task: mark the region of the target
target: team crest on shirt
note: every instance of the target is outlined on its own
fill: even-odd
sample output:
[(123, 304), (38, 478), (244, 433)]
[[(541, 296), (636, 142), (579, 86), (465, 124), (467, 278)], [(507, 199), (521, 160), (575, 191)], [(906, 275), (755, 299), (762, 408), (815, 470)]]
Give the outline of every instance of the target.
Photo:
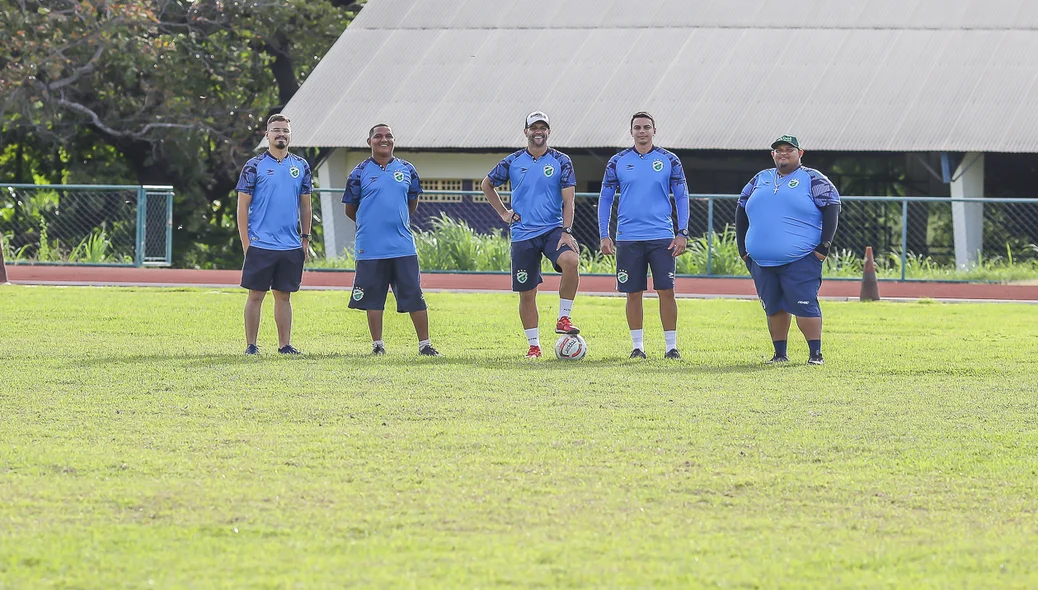
[(663, 160), (657, 159), (652, 162), (652, 169), (657, 172), (659, 172), (663, 170), (664, 166)]
[(622, 269), (617, 271), (617, 281), (622, 284), (627, 282), (629, 278), (627, 271)]
[(790, 180), (787, 186), (792, 189), (792, 188), (796, 188), (799, 184), (799, 180), (795, 179), (791, 179), (793, 180)]
[(355, 287), (352, 296), (353, 300), (357, 301), (361, 301), (364, 297), (364, 293), (363, 288)]
[(544, 166), (543, 171), (545, 176), (548, 177), (552, 177), (554, 174), (555, 170), (553, 166), (549, 164)]
[(528, 274), (526, 270), (520, 270), (516, 272), (516, 279), (520, 284), (524, 284), (528, 279)]
[(301, 172), (300, 168), (296, 166), (292, 166), (289, 170), (290, 174), (292, 178), (298, 178)]
[(399, 182), (403, 182), (404, 180), (405, 175), (404, 175), (403, 171), (397, 170), (396, 172), (395, 170), (393, 177), (395, 181)]

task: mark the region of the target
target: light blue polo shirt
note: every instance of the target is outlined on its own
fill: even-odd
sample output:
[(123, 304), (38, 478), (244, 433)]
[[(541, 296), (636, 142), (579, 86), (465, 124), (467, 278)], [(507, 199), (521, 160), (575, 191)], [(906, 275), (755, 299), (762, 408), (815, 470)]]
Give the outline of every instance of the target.
[(614, 155), (607, 164), (603, 180), (599, 203), (599, 226), (601, 238), (609, 237), (608, 228), (614, 196), (619, 190), (616, 241), (639, 241), (674, 238), (674, 223), (671, 197), (672, 191), (678, 216), (677, 223), (678, 229), (687, 229), (689, 213), (687, 182), (680, 161), (676, 155), (662, 148), (654, 146), (647, 154), (641, 154), (633, 146)]
[(811, 252), (821, 242), (822, 216), (821, 208), (828, 205), (841, 203), (839, 193), (831, 181), (818, 170), (801, 166), (780, 180), (776, 168), (760, 171), (742, 190), (737, 206), (745, 208), (749, 222), (746, 238), (746, 247), (750, 257), (762, 267), (783, 265), (799, 260)]
[(300, 218), (300, 197), (312, 193), (311, 169), (306, 160), (290, 153), (280, 162), (267, 150), (261, 155), (250, 159), (244, 166), (236, 187), (237, 191), (252, 196), (248, 213), (248, 234), (251, 245), (270, 250), (292, 250), (302, 248), (299, 230)]
[(392, 159), (384, 168), (369, 157), (355, 167), (348, 178), (342, 199), (343, 203), (357, 206), (356, 260), (376, 260), (416, 255), (415, 241), (410, 229), (409, 203), (417, 199), (422, 192), (419, 175), (412, 164), (399, 158)]
[(520, 215), (521, 221), (511, 224), (510, 233), (512, 242), (534, 238), (563, 224), (562, 211), (563, 205), (561, 191), (576, 184), (573, 166), (569, 156), (553, 148), (548, 148), (546, 153), (535, 159), (527, 149), (517, 151), (503, 159), (487, 176), (495, 188), (511, 180), (511, 209)]

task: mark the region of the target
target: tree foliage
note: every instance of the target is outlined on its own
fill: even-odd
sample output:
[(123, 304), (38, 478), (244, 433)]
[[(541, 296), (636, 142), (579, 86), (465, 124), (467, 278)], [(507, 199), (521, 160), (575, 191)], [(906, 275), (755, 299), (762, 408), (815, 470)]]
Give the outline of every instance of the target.
[(4, 28), (0, 32), (0, 142), (0, 180), (11, 182), (117, 182), (174, 185), (178, 196), (174, 209), (176, 261), (180, 264), (219, 265), (233, 263), (241, 254), (234, 242), (232, 194), (239, 170), (262, 136), (263, 123), (268, 115), (279, 111), (358, 11), (361, 4), (332, 0), (0, 0)]

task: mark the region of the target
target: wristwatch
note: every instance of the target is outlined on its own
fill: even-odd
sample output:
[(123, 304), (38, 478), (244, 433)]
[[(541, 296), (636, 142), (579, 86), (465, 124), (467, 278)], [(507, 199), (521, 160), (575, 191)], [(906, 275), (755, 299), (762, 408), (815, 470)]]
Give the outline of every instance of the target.
[(688, 229), (681, 229), (679, 230), (678, 230), (677, 234), (687, 238), (689, 237), (689, 233)]
[(820, 243), (820, 244), (813, 250), (824, 256), (828, 256), (831, 246), (831, 241), (828, 241)]
[(562, 229), (563, 233), (565, 233), (571, 235), (573, 234), (572, 228), (570, 227), (563, 227)]
[(307, 233), (305, 233), (300, 236), (303, 239), (309, 239), (311, 238), (311, 234)]

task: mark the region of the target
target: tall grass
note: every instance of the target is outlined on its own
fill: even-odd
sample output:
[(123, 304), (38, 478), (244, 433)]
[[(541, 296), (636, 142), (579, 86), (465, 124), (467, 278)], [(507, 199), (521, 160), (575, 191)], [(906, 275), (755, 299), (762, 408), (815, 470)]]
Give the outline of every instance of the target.
[(434, 270), (487, 271), (508, 270), (510, 265), (510, 247), (508, 238), (499, 229), (487, 234), (476, 233), (464, 220), (455, 220), (441, 212), (441, 216), (431, 219), (432, 230), (424, 232), (415, 232), (416, 247), (423, 268)]
[(726, 226), (721, 233), (713, 232), (709, 234), (689, 239), (686, 254), (678, 257), (676, 267), (677, 274), (694, 275), (708, 275), (708, 256), (709, 258), (709, 274), (725, 276), (737, 276), (749, 274), (745, 264), (739, 255), (735, 231), (731, 226)]
[(131, 256), (116, 253), (109, 233), (105, 224), (93, 230), (70, 250), (57, 238), (52, 240), (49, 235), (49, 227), (45, 220), (41, 220), (38, 240), (36, 244), (26, 244), (16, 248), (10, 245), (11, 235), (4, 236), (4, 257), (11, 262), (79, 263), (98, 264), (130, 264), (134, 261)]

